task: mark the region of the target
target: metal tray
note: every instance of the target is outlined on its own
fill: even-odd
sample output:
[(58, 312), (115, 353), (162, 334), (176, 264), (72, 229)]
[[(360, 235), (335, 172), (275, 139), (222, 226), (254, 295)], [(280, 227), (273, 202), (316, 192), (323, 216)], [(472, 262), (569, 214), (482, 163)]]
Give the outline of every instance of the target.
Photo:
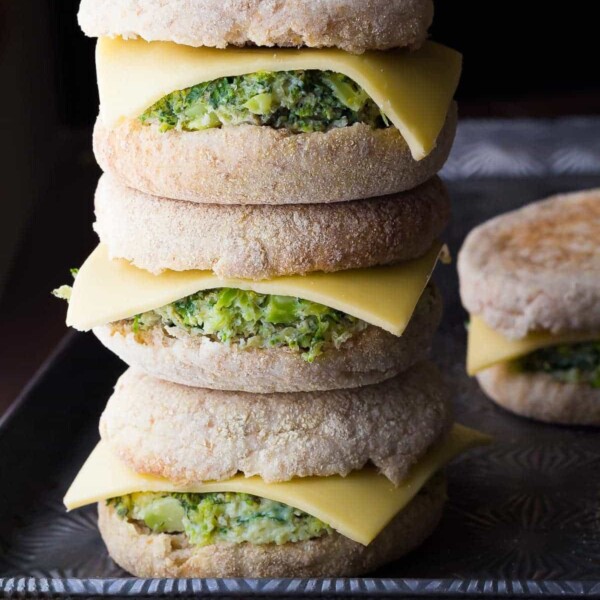
[[(438, 530), (418, 551), (366, 578), (346, 579), (276, 580), (231, 579), (141, 580), (129, 577), (110, 560), (96, 529), (96, 514), (93, 506), (66, 515), (60, 499), (88, 453), (97, 441), (97, 419), (123, 365), (89, 335), (69, 334), (21, 396), (15, 407), (0, 424), (0, 595), (65, 597), (206, 595), (226, 597), (375, 596), (398, 595), (407, 597), (476, 596), (556, 596), (600, 598), (600, 440), (598, 430), (549, 426), (517, 418), (491, 404), (465, 375), (463, 365), (465, 350), (464, 313), (458, 300), (455, 267), (440, 267), (436, 276), (446, 299), (446, 316), (435, 345), (435, 356), (455, 385), (458, 420), (495, 435), (495, 445), (471, 452), (450, 467), (449, 504)], [(547, 177), (454, 181), (449, 184), (454, 201), (454, 220), (447, 236), (455, 256), (466, 231), (491, 216), (554, 192), (600, 185), (600, 176), (562, 176), (558, 178)]]

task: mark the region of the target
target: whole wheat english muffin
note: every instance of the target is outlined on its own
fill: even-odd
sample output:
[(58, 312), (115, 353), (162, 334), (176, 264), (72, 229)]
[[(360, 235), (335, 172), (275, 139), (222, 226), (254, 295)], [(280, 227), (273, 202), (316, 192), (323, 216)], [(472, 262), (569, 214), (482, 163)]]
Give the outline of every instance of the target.
[(292, 394), (254, 394), (194, 388), (158, 380), (130, 368), (120, 379), (101, 419), (100, 428), (102, 438), (118, 458), (135, 471), (161, 476), (169, 480), (183, 483), (229, 479), (239, 472), (247, 476), (259, 475), (266, 482), (286, 481), (295, 477), (345, 475), (370, 463), (395, 484), (399, 484), (407, 475), (409, 470), (448, 429), (452, 418), (448, 392), (436, 368), (431, 363), (421, 363), (400, 376), (377, 385), (325, 392), (300, 392)]
[(86, 35), (95, 37), (106, 36), (140, 37), (148, 41), (170, 41), (190, 46), (206, 46), (222, 48), (230, 45), (337, 47), (350, 52), (360, 53), (368, 49), (384, 49), (407, 46), (417, 47), (425, 40), (433, 15), (433, 0), (169, 0), (82, 0), (79, 13), (79, 22)]
[(362, 123), (331, 129), (325, 132), (301, 133), (259, 125), (238, 125), (194, 131), (162, 130), (156, 125), (144, 125), (139, 119), (125, 119), (111, 127), (98, 120), (94, 130), (94, 151), (101, 168), (127, 186), (155, 196), (211, 204), (298, 204), (340, 202), (397, 193), (414, 188), (434, 176), (446, 161), (454, 139), (457, 118), (456, 105), (452, 104), (444, 126), (431, 153), (417, 162), (402, 136), (395, 127), (376, 129)]
[(169, 269), (181, 271), (193, 269), (212, 270), (220, 277), (259, 279), (318, 271), (333, 271), (374, 266), (412, 259), (424, 254), (443, 231), (449, 219), (450, 205), (445, 187), (437, 176), (415, 189), (401, 194), (346, 203), (273, 206), (220, 206), (169, 200), (148, 195), (124, 186), (105, 174), (100, 180), (95, 199), (96, 222), (94, 228), (113, 258), (123, 258), (154, 274)]
[(458, 258), (461, 296), (465, 308), (472, 314), (481, 316), (489, 326), (510, 338), (520, 338), (533, 331), (543, 330), (555, 333), (569, 332), (589, 329), (600, 332), (600, 189), (555, 196), (544, 201), (533, 203), (521, 209), (496, 217), (474, 229), (467, 238)]
[(328, 390), (366, 385), (380, 382), (395, 376), (428, 356), (432, 337), (441, 320), (442, 304), (440, 295), (433, 286), (429, 286), (423, 295), (403, 335), (399, 337), (371, 325), (356, 333), (338, 348), (329, 346), (311, 362), (304, 361), (300, 352), (284, 347), (262, 348), (242, 348), (239, 344), (214, 341), (208, 336), (190, 334), (175, 327), (168, 327), (158, 324), (143, 332), (136, 332), (134, 322), (122, 321), (94, 328), (94, 332), (101, 342), (129, 365), (158, 378), (190, 386), (261, 393)]
[(421, 544), (433, 531), (439, 522), (446, 499), (446, 488), (444, 475), (437, 475), (431, 479), (413, 499), (367, 547), (334, 532), (322, 537), (299, 542), (281, 544), (219, 543), (207, 546), (192, 546), (183, 534), (154, 533), (143, 525), (120, 518), (114, 507), (101, 502), (98, 506), (100, 531), (112, 558), (122, 567), (138, 577), (247, 577), (249, 573), (254, 577), (314, 577), (355, 576), (371, 571), (381, 565), (399, 558)]
[(600, 389), (574, 382), (559, 381), (550, 374), (541, 372), (521, 372), (511, 364), (503, 363), (477, 373), (477, 379), (486, 394), (501, 406), (519, 415), (547, 422), (571, 425), (600, 425)]

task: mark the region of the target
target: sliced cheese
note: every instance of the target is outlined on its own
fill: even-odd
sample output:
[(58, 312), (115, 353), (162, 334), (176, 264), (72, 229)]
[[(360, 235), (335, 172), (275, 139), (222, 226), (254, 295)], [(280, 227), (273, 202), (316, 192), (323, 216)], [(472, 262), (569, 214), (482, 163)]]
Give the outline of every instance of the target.
[(79, 271), (74, 284), (67, 314), (67, 325), (84, 330), (134, 316), (160, 307), (202, 290), (228, 287), (254, 291), (258, 293), (296, 297), (316, 302), (347, 313), (399, 336), (403, 333), (430, 278), (433, 269), (442, 251), (441, 245), (437, 242), (427, 254), (418, 259), (396, 265), (341, 271), (333, 273), (317, 272), (302, 276), (288, 276), (262, 281), (218, 278), (212, 271), (168, 271), (155, 275), (134, 266), (124, 260), (111, 260), (105, 245), (99, 245), (86, 261)]
[(345, 74), (363, 88), (402, 134), (416, 160), (422, 159), (434, 148), (460, 77), (461, 55), (455, 51), (428, 41), (420, 50), (413, 52), (403, 49), (354, 55), (337, 49), (301, 49), (229, 48), (224, 50), (204, 47), (194, 48), (167, 42), (150, 42), (117, 38), (99, 38), (96, 55), (100, 101), (100, 117), (110, 127), (123, 118), (136, 118), (159, 99), (175, 91), (223, 77), (243, 75), (260, 71), (327, 70)]
[(385, 477), (369, 467), (344, 477), (339, 476), (298, 478), (287, 482), (266, 484), (261, 478), (238, 475), (229, 480), (184, 486), (178, 485), (160, 477), (138, 474), (121, 463), (110, 451), (106, 443), (100, 442), (85, 463), (64, 498), (64, 502), (68, 510), (115, 497), (137, 492), (185, 492), (194, 493), (227, 492), (246, 493), (283, 503), (315, 516), (343, 535), (364, 545), (368, 545), (399, 511), (405, 507), (432, 476), (437, 471), (459, 454), (472, 447), (489, 443), (490, 438), (483, 434), (456, 424), (446, 439), (431, 450), (412, 470), (409, 477), (397, 488)]
[(531, 353), (542, 348), (563, 344), (567, 344), (600, 339), (600, 332), (575, 332), (560, 334), (554, 334), (547, 332), (534, 332), (521, 339), (510, 339), (488, 326), (480, 316), (471, 316), (468, 334), (467, 359), (467, 371), (469, 375), (473, 375), (480, 371), (497, 364), (511, 361)]

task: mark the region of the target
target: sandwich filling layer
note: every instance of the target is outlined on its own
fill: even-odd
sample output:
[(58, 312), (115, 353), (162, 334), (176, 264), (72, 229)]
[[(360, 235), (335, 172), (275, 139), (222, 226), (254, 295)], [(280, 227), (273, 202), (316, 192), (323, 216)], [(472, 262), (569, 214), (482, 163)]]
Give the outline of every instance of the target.
[(325, 132), (331, 129), (363, 123), (375, 128), (382, 128), (389, 125), (389, 121), (365, 91), (348, 77), (329, 71), (297, 71), (265, 72), (217, 79), (168, 94), (145, 111), (139, 118), (144, 125), (156, 124), (162, 132), (172, 129), (187, 131), (195, 131), (219, 127), (245, 124), (267, 126), (299, 133)]
[[(150, 492), (159, 495), (147, 496), (151, 500), (182, 494), (194, 494), (197, 499), (206, 494), (246, 494), (294, 508), (287, 513), (292, 525), (294, 516), (304, 518), (303, 513), (317, 519), (336, 532), (364, 545), (368, 545), (401, 510), (406, 507), (433, 476), (456, 456), (473, 447), (489, 443), (488, 436), (456, 424), (451, 432), (431, 448), (411, 470), (408, 476), (397, 486), (369, 465), (344, 477), (337, 475), (325, 477), (298, 477), (285, 482), (267, 483), (258, 476), (249, 477), (239, 474), (227, 480), (189, 483), (171, 481), (164, 478), (135, 472), (119, 460), (106, 442), (100, 442), (87, 460), (63, 500), (69, 510), (89, 504), (132, 495), (142, 492)], [(319, 532), (316, 521), (305, 521), (302, 535)], [(170, 527), (179, 528), (178, 517), (184, 514), (168, 499), (175, 511)], [(236, 500), (229, 508), (235, 520), (241, 511)], [(120, 512), (125, 519), (131, 513), (126, 501)], [(139, 506), (132, 514), (145, 523), (146, 515), (139, 512)], [(212, 514), (221, 510), (208, 507), (209, 522), (214, 522)], [(293, 535), (300, 535), (299, 520), (293, 528)], [(260, 513), (260, 502), (250, 510)], [(114, 501), (119, 509), (119, 501)]]
[(332, 529), (320, 520), (304, 512), (282, 503), (248, 494), (227, 492), (198, 494), (188, 493), (160, 493), (148, 492), (131, 494), (107, 500), (107, 504), (114, 506), (118, 517), (144, 525), (151, 533), (183, 533), (191, 545), (202, 546), (218, 543), (284, 544), (304, 541), (330, 534)]
[(520, 371), (526, 373), (546, 373), (561, 382), (588, 385), (594, 388), (600, 388), (600, 340), (573, 344), (564, 344), (543, 348), (514, 361), (514, 366)]
[[(338, 343), (363, 327), (358, 321), (363, 321), (399, 336), (403, 334), (428, 283), (437, 260), (445, 257), (445, 250), (436, 242), (427, 253), (420, 258), (394, 265), (325, 273), (321, 272), (281, 277), (259, 281), (217, 277), (212, 271), (165, 271), (157, 276), (120, 259), (111, 260), (106, 246), (101, 244), (86, 261), (77, 274), (72, 290), (59, 289), (59, 295), (70, 298), (66, 324), (82, 330), (125, 320), (140, 328), (148, 320), (156, 324), (166, 322), (203, 335), (213, 329), (226, 330), (224, 338), (264, 336), (254, 341), (268, 347), (275, 343), (284, 343), (310, 353), (322, 342)], [(135, 316), (150, 312), (157, 313), (142, 320)], [(251, 291), (255, 294), (239, 294), (230, 290)], [(295, 329), (283, 333), (287, 326)]]
[(533, 332), (520, 339), (511, 339), (487, 325), (480, 316), (471, 316), (468, 332), (467, 363), (467, 370), (470, 376), (497, 364), (509, 363), (517, 370), (524, 373), (545, 373), (562, 382), (577, 383), (600, 387), (600, 333), (592, 331), (568, 332), (557, 334), (543, 331)]
[(114, 127), (122, 120), (142, 118), (145, 123), (158, 123), (160, 127), (193, 130), (245, 123), (283, 127), (298, 132), (318, 132), (355, 123), (366, 123), (378, 127), (385, 126), (388, 120), (405, 140), (415, 161), (423, 159), (435, 148), (437, 139), (444, 125), (460, 75), (462, 57), (456, 51), (428, 41), (417, 51), (402, 49), (353, 55), (337, 49), (195, 48), (168, 42), (150, 42), (117, 38), (99, 38), (96, 55), (100, 101), (100, 118), (106, 127)]
[(368, 327), (365, 322), (344, 313), (310, 301), (292, 297), (260, 294), (251, 291), (228, 288), (201, 291), (157, 309), (140, 314), (121, 324), (133, 331), (143, 342), (143, 333), (155, 327), (161, 327), (168, 333), (174, 333), (174, 329), (194, 336), (207, 336), (213, 341), (236, 344), (244, 348), (265, 348), (286, 347), (299, 352), (307, 362), (311, 362), (328, 347), (339, 348), (354, 335)]
[[(146, 335), (156, 328), (161, 328), (167, 335), (177, 337), (181, 335), (204, 336), (215, 342), (238, 345), (241, 349), (258, 348), (262, 349), (285, 348), (301, 353), (302, 358), (310, 363), (330, 348), (339, 349), (346, 342), (369, 326), (365, 321), (321, 304), (295, 297), (266, 294), (232, 288), (202, 290), (158, 308), (113, 323), (116, 328), (125, 333), (133, 333), (139, 343), (145, 343)], [(418, 310), (427, 310), (435, 300), (432, 288), (428, 286), (420, 297)], [(65, 285), (53, 291), (54, 295), (68, 301), (72, 294), (72, 288)]]

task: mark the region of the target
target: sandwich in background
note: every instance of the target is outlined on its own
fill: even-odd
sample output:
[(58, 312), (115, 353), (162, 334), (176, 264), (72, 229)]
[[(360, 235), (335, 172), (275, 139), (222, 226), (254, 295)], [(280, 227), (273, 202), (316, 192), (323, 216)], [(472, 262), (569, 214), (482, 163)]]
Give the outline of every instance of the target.
[(548, 422), (585, 425), (600, 425), (600, 190), (589, 190), (550, 198), (497, 217), (475, 228), (466, 239), (458, 259), (462, 302), (470, 316), (467, 368), (470, 375), (475, 375), (486, 394), (501, 406), (518, 414)]

